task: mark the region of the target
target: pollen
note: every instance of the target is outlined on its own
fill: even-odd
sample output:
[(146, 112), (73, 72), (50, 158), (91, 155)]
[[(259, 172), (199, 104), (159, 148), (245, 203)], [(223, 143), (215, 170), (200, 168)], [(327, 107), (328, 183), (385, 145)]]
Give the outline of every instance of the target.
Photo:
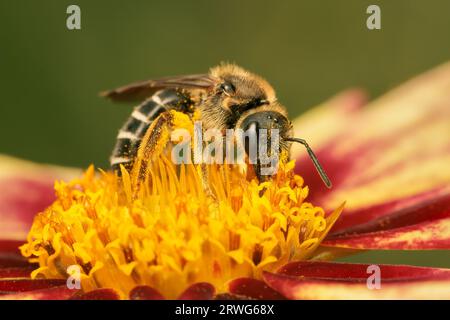
[(68, 278), (74, 265), (78, 267), (82, 290), (86, 292), (99, 288), (114, 288), (125, 300), (136, 285), (150, 285), (168, 298), (177, 298), (189, 285), (199, 282), (208, 282), (215, 286), (217, 292), (227, 292), (227, 281), (241, 277), (261, 278), (262, 271), (273, 271), (288, 262), (310, 259), (342, 210), (342, 206), (327, 216), (323, 209), (305, 201), (308, 194), (308, 188), (301, 177), (293, 172), (294, 162), (281, 164), (276, 175), (267, 182), (258, 183), (256, 179), (250, 179), (237, 165), (209, 165), (207, 170), (211, 190), (207, 193), (202, 182), (201, 172), (194, 164), (176, 165), (163, 155), (152, 162), (148, 179), (138, 194), (134, 196), (131, 174), (123, 168), (120, 179), (114, 172), (96, 171), (92, 165), (82, 177), (69, 182), (55, 182), (55, 188), (57, 199), (51, 206), (36, 216), (26, 242), (21, 248), (22, 255), (40, 266), (32, 272), (32, 278)]

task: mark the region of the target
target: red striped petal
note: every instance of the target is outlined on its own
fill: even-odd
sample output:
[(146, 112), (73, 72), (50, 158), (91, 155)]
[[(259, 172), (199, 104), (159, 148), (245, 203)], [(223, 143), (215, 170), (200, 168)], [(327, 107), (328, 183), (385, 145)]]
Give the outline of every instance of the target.
[(61, 286), (59, 287), (55, 287), (47, 289), (38, 290), (11, 294), (0, 295), (0, 300), (67, 300), (75, 293), (74, 290), (69, 289), (65, 286)]
[(268, 285), (290, 299), (450, 299), (450, 269), (444, 269), (394, 265), (378, 265), (380, 273), (380, 288), (376, 289), (368, 285), (373, 272), (367, 268), (371, 265), (364, 264), (330, 263), (322, 262), (298, 262), (288, 264), (280, 269), (278, 273), (265, 272), (263, 277)]
[(370, 289), (365, 282), (355, 283), (350, 282), (319, 280), (313, 280), (301, 279), (283, 275), (270, 273), (264, 273), (264, 279), (270, 286), (290, 299), (295, 299), (299, 300), (312, 299), (368, 300), (381, 299), (450, 299), (450, 280), (438, 281), (434, 280), (403, 282), (404, 281), (381, 283), (381, 289)]
[(215, 289), (214, 286), (209, 283), (195, 283), (186, 289), (178, 298), (178, 300), (209, 300), (213, 299), (215, 293)]
[(339, 219), (333, 227), (331, 234), (357, 232), (357, 230), (363, 230), (364, 228), (371, 229), (376, 225), (382, 228), (386, 229), (405, 226), (430, 220), (448, 217), (450, 213), (450, 189), (446, 188), (441, 188), (386, 203), (353, 210), (346, 210), (345, 219)]
[[(368, 275), (367, 270), (370, 264), (337, 263), (329, 262), (301, 261), (303, 262), (292, 262), (280, 268), (277, 273), (289, 276), (319, 279), (349, 280), (367, 279)], [(450, 269), (422, 267), (399, 265), (377, 265), (380, 267), (382, 279), (391, 281), (395, 280), (422, 279), (441, 279), (450, 278)]]
[(36, 269), (36, 267), (29, 265), (31, 266), (23, 267), (2, 268), (0, 268), (0, 279), (13, 278), (29, 278), (32, 271)]
[(265, 282), (258, 280), (250, 278), (240, 278), (234, 280), (229, 283), (229, 292), (236, 295), (254, 299), (267, 300), (283, 300), (286, 298), (278, 292), (269, 287)]
[(0, 269), (4, 268), (21, 267), (26, 267), (30, 266), (30, 265), (26, 259), (19, 255), (14, 253), (1, 253), (0, 251)]
[(0, 239), (0, 253), (13, 253), (20, 254), (19, 247), (24, 244), (25, 240), (16, 240)]
[[(450, 184), (450, 171), (448, 167), (450, 160), (450, 83), (450, 62), (422, 75), (410, 81), (371, 103), (365, 108), (344, 114), (337, 112), (335, 106), (321, 107), (320, 112), (311, 111), (312, 115), (320, 113), (321, 120), (308, 114), (304, 119), (294, 122), (295, 134), (309, 141), (335, 186), (329, 191), (324, 187), (313, 166), (301, 146), (294, 147), (293, 154), (298, 156), (297, 166), (296, 170), (304, 177), (306, 184), (310, 186), (310, 201), (321, 205), (327, 209), (335, 207), (344, 200), (347, 200), (346, 211), (341, 215), (339, 225), (347, 227), (360, 223), (359, 219), (369, 222), (362, 214), (381, 216), (403, 207), (413, 205), (438, 195), (431, 190), (439, 190)], [(316, 120), (321, 130), (309, 130)], [(356, 218), (355, 211), (362, 213)]]
[[(368, 99), (365, 91), (361, 89), (349, 89), (338, 94), (316, 107), (311, 109), (293, 121), (294, 130), (296, 135), (303, 138), (312, 143), (316, 150), (323, 149), (322, 146), (330, 144), (334, 137), (342, 132), (348, 124), (348, 118), (358, 113), (367, 102)], [(304, 156), (304, 151), (302, 148), (293, 146), (293, 157), (299, 157)]]
[(450, 218), (446, 218), (417, 224), (401, 228), (397, 228), (390, 230), (365, 233), (354, 235), (335, 237), (325, 241), (320, 244), (324, 246), (357, 249), (397, 249), (401, 250), (438, 249), (450, 249)]
[(5, 292), (21, 292), (37, 290), (61, 286), (66, 284), (66, 280), (62, 279), (14, 279), (10, 280), (0, 280), (0, 291)]
[(0, 210), (2, 221), (0, 229), (2, 236), (14, 239), (20, 238), (25, 239), (26, 234), (30, 227), (35, 214), (43, 210), (54, 201), (53, 179), (43, 177), (38, 180), (33, 180), (25, 177), (15, 176), (0, 179)]
[[(324, 246), (335, 246), (343, 248), (360, 249), (450, 249), (450, 194), (446, 194), (441, 196), (426, 200), (405, 208), (400, 209), (394, 213), (376, 218), (379, 214), (374, 210), (365, 213), (357, 212), (347, 215), (349, 217), (353, 217), (361, 224), (342, 229), (342, 224), (338, 227), (342, 230), (332, 232), (322, 244)], [(362, 223), (361, 215), (374, 218), (370, 221)]]
[(9, 240), (0, 240), (0, 273), (3, 268), (28, 268), (32, 266), (24, 257), (20, 255), (19, 246), (23, 244), (23, 241)]
[(58, 179), (68, 179), (79, 173), (79, 170), (61, 168), (53, 166), (33, 164), (33, 163), (1, 155), (0, 156), (0, 219), (2, 222), (0, 225), (0, 239), (25, 239), (32, 222), (34, 215), (44, 209), (54, 201), (54, 181)]

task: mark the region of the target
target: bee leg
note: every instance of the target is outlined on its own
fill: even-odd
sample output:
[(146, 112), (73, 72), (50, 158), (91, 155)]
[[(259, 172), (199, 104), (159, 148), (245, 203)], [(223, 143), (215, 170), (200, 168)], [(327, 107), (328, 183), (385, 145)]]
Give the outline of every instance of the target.
[[(148, 177), (149, 179), (148, 170), (149, 165), (154, 158), (162, 154), (167, 145), (170, 141), (171, 135), (173, 129), (173, 115), (169, 112), (163, 112), (156, 118), (146, 132), (138, 149), (136, 158), (131, 172), (132, 180), (135, 195), (136, 197), (141, 185)], [(201, 178), (202, 185), (206, 195), (215, 199), (214, 194), (209, 185), (209, 176), (207, 164), (201, 162), (198, 172)]]
[(173, 115), (169, 112), (163, 112), (156, 118), (146, 132), (140, 144), (131, 174), (135, 193), (139, 191), (141, 183), (148, 177), (148, 168), (149, 164), (154, 157), (161, 155), (170, 139), (171, 131), (173, 127)]

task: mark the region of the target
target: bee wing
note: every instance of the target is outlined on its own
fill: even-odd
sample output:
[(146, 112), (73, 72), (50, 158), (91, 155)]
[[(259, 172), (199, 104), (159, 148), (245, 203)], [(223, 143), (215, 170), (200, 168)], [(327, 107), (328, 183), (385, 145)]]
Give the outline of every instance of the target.
[(213, 87), (216, 82), (215, 79), (207, 74), (200, 74), (196, 75), (192, 75), (168, 77), (159, 79), (132, 83), (109, 91), (102, 92), (100, 95), (111, 99), (115, 101), (122, 101), (126, 102), (130, 101), (141, 101), (155, 93), (156, 91), (167, 88), (191, 88), (204, 89), (206, 90)]

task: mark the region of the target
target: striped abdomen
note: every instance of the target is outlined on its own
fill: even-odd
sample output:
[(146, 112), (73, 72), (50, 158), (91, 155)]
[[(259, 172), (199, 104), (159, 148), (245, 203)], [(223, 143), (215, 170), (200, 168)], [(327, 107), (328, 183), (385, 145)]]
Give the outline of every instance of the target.
[(120, 174), (120, 165), (123, 165), (127, 170), (131, 169), (141, 141), (152, 122), (155, 119), (163, 112), (172, 109), (176, 109), (182, 111), (186, 111), (189, 107), (190, 102), (188, 98), (179, 92), (174, 90), (161, 90), (156, 93), (134, 109), (131, 115), (122, 127), (118, 133), (117, 140), (110, 159), (112, 169)]

